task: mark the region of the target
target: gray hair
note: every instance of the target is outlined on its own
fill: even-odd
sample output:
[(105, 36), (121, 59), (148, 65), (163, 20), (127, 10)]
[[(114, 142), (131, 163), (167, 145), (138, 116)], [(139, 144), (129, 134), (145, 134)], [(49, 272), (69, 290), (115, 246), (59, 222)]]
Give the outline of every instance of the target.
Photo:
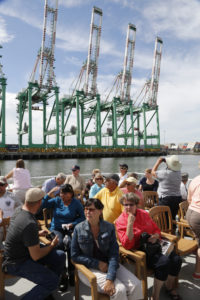
[(66, 178), (66, 175), (63, 173), (58, 173), (56, 177), (57, 178), (63, 180), (67, 179)]
[(121, 200), (119, 200), (122, 205), (123, 205), (124, 201), (125, 200), (129, 201), (135, 204), (136, 205), (139, 203), (140, 199), (136, 194), (131, 192), (131, 193), (124, 194), (120, 199)]

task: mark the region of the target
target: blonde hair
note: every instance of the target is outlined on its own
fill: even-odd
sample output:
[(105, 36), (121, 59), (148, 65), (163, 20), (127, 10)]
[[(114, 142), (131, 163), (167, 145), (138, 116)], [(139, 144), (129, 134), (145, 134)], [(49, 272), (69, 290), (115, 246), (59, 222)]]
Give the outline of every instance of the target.
[(100, 173), (100, 169), (93, 169), (92, 174), (94, 176), (98, 173)]

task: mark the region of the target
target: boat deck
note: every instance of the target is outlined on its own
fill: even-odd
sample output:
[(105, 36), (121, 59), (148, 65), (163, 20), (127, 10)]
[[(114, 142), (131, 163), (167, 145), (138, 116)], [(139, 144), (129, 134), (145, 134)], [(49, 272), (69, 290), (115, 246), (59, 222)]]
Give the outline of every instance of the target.
[[(191, 276), (193, 272), (195, 263), (195, 255), (192, 254), (183, 258), (183, 262), (182, 267), (179, 278), (179, 285), (178, 289), (179, 293), (182, 297), (183, 300), (189, 300), (187, 299), (196, 300), (200, 300), (200, 281), (194, 280)], [(25, 293), (33, 287), (33, 283), (32, 283), (27, 280), (20, 278), (15, 277), (6, 281), (6, 288), (5, 286), (6, 291), (5, 293), (6, 295), (5, 300), (12, 300), (21, 299)], [(58, 300), (65, 299), (70, 300), (75, 299), (74, 294), (74, 288), (69, 286), (68, 292), (62, 293), (55, 291), (53, 294), (55, 299)], [(80, 299), (87, 300), (91, 299), (90, 289), (81, 283), (80, 286)], [(148, 277), (148, 291), (149, 295), (151, 294), (153, 281), (153, 277)], [(160, 296), (160, 300), (165, 300), (170, 299), (166, 293), (164, 288), (163, 288)]]

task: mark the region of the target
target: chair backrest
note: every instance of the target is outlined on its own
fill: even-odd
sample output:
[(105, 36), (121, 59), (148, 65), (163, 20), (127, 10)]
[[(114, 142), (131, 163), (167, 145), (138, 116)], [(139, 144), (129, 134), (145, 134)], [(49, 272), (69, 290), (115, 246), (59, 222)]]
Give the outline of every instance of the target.
[(144, 191), (143, 193), (144, 205), (145, 209), (149, 209), (157, 205), (158, 205), (159, 198), (158, 197), (158, 193), (154, 191)]
[(1, 242), (5, 241), (6, 237), (7, 229), (10, 223), (10, 217), (6, 218), (3, 218), (1, 223), (0, 224), (0, 235), (1, 233), (0, 247), (1, 249)]
[(49, 227), (52, 220), (53, 214), (53, 208), (44, 208), (43, 210), (43, 214), (45, 225), (47, 228)]
[(183, 219), (184, 221), (186, 214), (189, 204), (188, 201), (184, 201), (179, 204), (180, 214), (180, 219)]
[(173, 232), (172, 217), (170, 209), (168, 206), (154, 206), (156, 207), (152, 207), (149, 211), (149, 213), (154, 222), (155, 222), (161, 231), (164, 232), (172, 234)]

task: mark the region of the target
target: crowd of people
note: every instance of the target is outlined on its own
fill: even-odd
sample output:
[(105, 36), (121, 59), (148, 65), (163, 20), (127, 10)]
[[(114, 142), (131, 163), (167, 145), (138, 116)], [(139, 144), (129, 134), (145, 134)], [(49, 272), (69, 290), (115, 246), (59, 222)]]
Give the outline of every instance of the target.
[[(140, 249), (142, 234), (146, 232), (149, 236), (148, 243), (154, 244), (161, 238), (160, 230), (150, 217), (148, 212), (144, 208), (143, 192), (150, 191), (158, 192), (159, 205), (169, 205), (174, 221), (178, 212), (179, 203), (188, 199), (189, 207), (187, 214), (187, 219), (199, 242), (200, 234), (200, 176), (195, 178), (188, 185), (188, 173), (181, 173), (181, 163), (176, 155), (158, 159), (153, 167), (145, 170), (143, 177), (139, 181), (137, 173), (128, 173), (128, 165), (124, 163), (119, 165), (119, 174), (110, 174), (106, 176), (98, 169), (93, 169), (90, 179), (86, 182), (84, 177), (80, 175), (80, 168), (77, 164), (71, 168), (72, 174), (68, 176), (61, 172), (54, 178), (47, 179), (41, 187), (32, 187), (30, 173), (26, 168), (23, 160), (18, 160), (14, 169), (4, 176), (0, 176), (0, 224), (3, 218), (11, 217), (6, 239), (3, 248), (4, 257), (3, 270), (8, 273), (29, 279), (36, 284), (33, 289), (26, 294), (23, 299), (53, 299), (52, 292), (58, 287), (62, 292), (67, 290), (69, 284), (74, 286), (74, 267), (72, 261), (82, 264), (91, 269), (97, 278), (98, 291), (106, 294), (115, 299), (143, 299), (141, 280), (119, 263), (119, 249), (115, 232), (115, 227), (120, 243), (127, 249)], [(180, 271), (182, 260), (173, 250), (167, 257), (160, 252), (153, 254), (149, 260), (147, 254), (147, 265), (154, 270), (155, 276), (151, 300), (158, 300), (163, 282), (170, 298), (176, 300), (182, 299), (175, 288), (176, 279)], [(44, 208), (51, 210), (52, 217), (50, 226), (51, 240), (48, 246), (40, 244), (39, 236), (47, 236), (47, 231), (38, 229), (38, 218), (42, 218)], [(200, 246), (196, 256), (196, 265), (193, 278), (200, 279)], [(13, 189), (8, 189), (8, 178), (13, 178)], [(87, 280), (80, 274), (80, 280), (87, 284)], [(158, 169), (162, 163), (165, 168)]]

